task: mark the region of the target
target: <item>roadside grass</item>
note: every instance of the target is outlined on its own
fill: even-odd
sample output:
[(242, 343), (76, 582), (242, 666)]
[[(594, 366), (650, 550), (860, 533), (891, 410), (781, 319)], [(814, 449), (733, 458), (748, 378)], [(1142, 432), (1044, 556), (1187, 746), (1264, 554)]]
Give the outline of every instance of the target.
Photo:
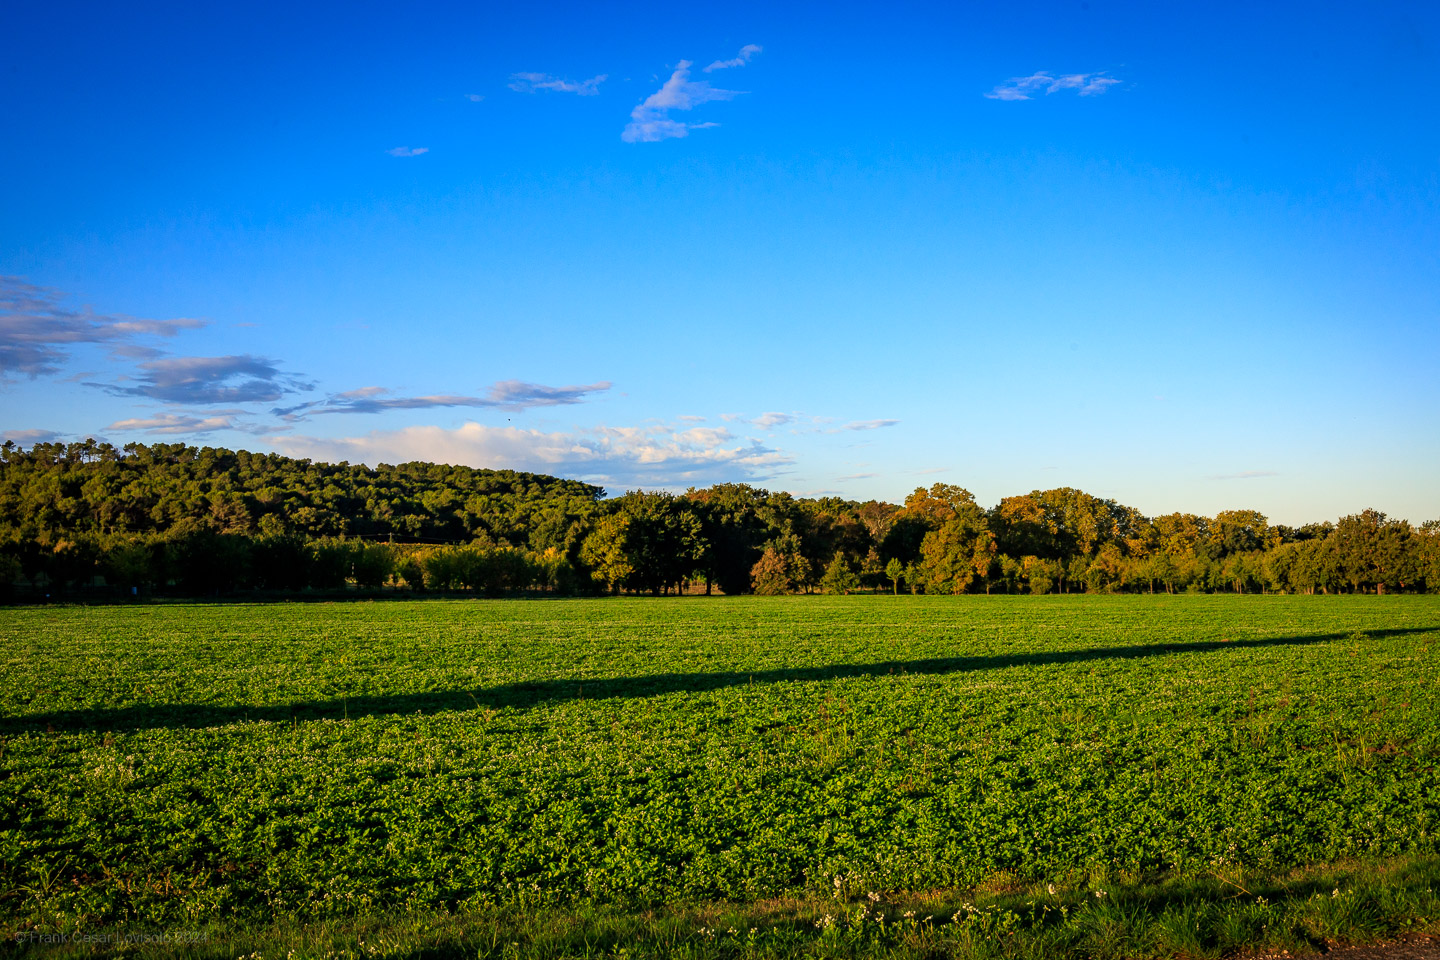
[(1340, 943), (1368, 943), (1440, 931), (1440, 858), (1405, 858), (1385, 863), (1356, 863), (1308, 867), (1277, 877), (1222, 870), (1196, 877), (1102, 878), (1079, 886), (1039, 884), (1001, 891), (876, 891), (826, 898), (781, 898), (755, 903), (714, 903), (630, 911), (594, 906), (565, 909), (487, 908), (275, 923), (243, 933), (221, 925), (175, 930), (130, 926), (9, 934), (0, 954), (59, 959), (112, 955), (159, 960), (392, 960), (432, 958), (692, 958), (954, 958), (958, 960), (1129, 960), (1133, 958), (1223, 958), (1265, 951), (1306, 955)]

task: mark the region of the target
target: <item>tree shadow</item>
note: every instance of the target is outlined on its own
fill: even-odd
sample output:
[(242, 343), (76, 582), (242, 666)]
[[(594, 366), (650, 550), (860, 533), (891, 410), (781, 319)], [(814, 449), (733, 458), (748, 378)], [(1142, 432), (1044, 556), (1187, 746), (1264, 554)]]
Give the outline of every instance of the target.
[[(77, 730), (127, 730), (212, 727), (247, 721), (291, 722), (387, 715), (424, 715), (480, 709), (525, 709), (556, 701), (654, 697), (676, 693), (701, 694), (729, 687), (905, 675), (918, 676), (974, 672), (1019, 667), (1080, 664), (1090, 662), (1274, 647), (1307, 646), (1352, 636), (1338, 633), (1228, 641), (1184, 642), (866, 663), (707, 673), (661, 673), (627, 677), (523, 681), (491, 687), (385, 695), (367, 695), (330, 700), (270, 705), (152, 704), (111, 708), (101, 707), (0, 718), (0, 735)], [(1366, 631), (1367, 637), (1391, 637), (1440, 631), (1440, 626)]]

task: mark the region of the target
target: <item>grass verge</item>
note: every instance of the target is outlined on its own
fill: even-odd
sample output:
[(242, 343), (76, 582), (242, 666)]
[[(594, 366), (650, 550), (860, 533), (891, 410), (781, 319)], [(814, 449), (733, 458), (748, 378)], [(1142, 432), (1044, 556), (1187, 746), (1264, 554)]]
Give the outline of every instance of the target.
[(398, 958), (750, 958), (819, 957), (982, 958), (1216, 958), (1264, 951), (1315, 952), (1332, 943), (1367, 943), (1440, 930), (1440, 858), (1409, 858), (1378, 863), (1351, 863), (1305, 868), (1277, 878), (1219, 870), (1200, 876), (1096, 877), (1084, 884), (1008, 884), (1002, 880), (974, 891), (866, 891), (838, 888), (833, 898), (676, 906), (629, 913), (601, 906), (531, 910), (493, 908), (442, 913), (367, 916), (310, 923), (280, 921), (263, 929), (240, 931), (216, 926), (195, 930), (126, 928), (9, 930), (0, 955), (57, 958), (124, 955), (139, 958), (272, 960)]

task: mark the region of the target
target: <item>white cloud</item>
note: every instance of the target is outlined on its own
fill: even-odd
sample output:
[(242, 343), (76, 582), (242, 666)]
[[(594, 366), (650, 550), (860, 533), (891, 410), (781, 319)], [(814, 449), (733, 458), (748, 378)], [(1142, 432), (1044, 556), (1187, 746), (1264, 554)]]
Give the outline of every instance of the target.
[(693, 427), (682, 431), (678, 431), (673, 434), (677, 440), (683, 443), (709, 448), (717, 447), (735, 439), (734, 435), (726, 428)]
[(718, 69), (724, 69), (737, 67), (745, 65), (756, 55), (762, 52), (763, 47), (753, 44), (748, 44), (740, 49), (737, 57), (727, 60), (717, 60), (704, 68), (704, 72), (708, 73)]
[(162, 414), (152, 418), (134, 418), (117, 421), (105, 429), (112, 431), (140, 431), (157, 434), (170, 435), (202, 433), (236, 428), (233, 419), (230, 415), (200, 418), (186, 415)]
[[(1008, 101), (1030, 100), (1027, 87), (1016, 85), (1007, 86), (999, 85), (992, 92), (985, 94), (986, 98)], [(1012, 84), (1018, 84), (1018, 81), (1012, 81)]]
[(1068, 89), (1075, 89), (1080, 96), (1089, 96), (1104, 93), (1110, 86), (1120, 83), (1118, 79), (1106, 77), (1100, 74), (1078, 74), (1061, 77), (1051, 87), (1047, 89), (1047, 93)]
[(897, 425), (900, 421), (896, 419), (875, 419), (877, 420), (857, 421), (845, 424), (843, 430), (858, 431), (880, 429)]
[(532, 72), (512, 73), (508, 86), (511, 90), (524, 93), (534, 93), (542, 91), (574, 93), (581, 96), (592, 96), (598, 94), (598, 87), (609, 75), (602, 74), (583, 81), (575, 82), (543, 73)]
[(742, 92), (712, 87), (707, 81), (693, 81), (688, 78), (692, 61), (682, 60), (661, 88), (632, 110), (630, 123), (622, 130), (621, 139), (625, 142), (655, 142), (666, 139), (686, 137), (691, 130), (718, 126), (715, 122), (688, 123), (672, 119), (669, 115), (672, 110), (688, 110), (707, 102), (732, 99)]
[(1117, 79), (1106, 76), (1105, 72), (1072, 74), (1053, 77), (1042, 70), (1027, 77), (1012, 78), (984, 95), (988, 98), (1006, 101), (1032, 100), (1032, 95), (1043, 91), (1047, 95), (1073, 89), (1081, 96), (1090, 96), (1102, 94), (1111, 86), (1122, 82)]
[(0, 441), (7, 442), (12, 442), (22, 446), (54, 442), (60, 439), (61, 434), (54, 431), (39, 429), (18, 429), (5, 431), (0, 434)]
[(797, 420), (796, 415), (778, 412), (767, 412), (746, 422), (764, 429), (771, 429)]
[(285, 454), (321, 460), (371, 464), (408, 462), (414, 460), (549, 473), (607, 484), (680, 487), (738, 480), (764, 480), (792, 462), (791, 458), (752, 439), (738, 438), (723, 429), (693, 428), (680, 430), (663, 424), (643, 427), (598, 427), (555, 432), (467, 423), (453, 430), (431, 425), (373, 432), (357, 437), (327, 438), (295, 436), (269, 438)]
[(484, 100), (484, 96), (479, 94), (470, 93), (464, 95), (466, 99), (472, 102), (480, 102)]
[(386, 151), (390, 155), (396, 157), (415, 157), (429, 152), (429, 147), (419, 147), (399, 146)]

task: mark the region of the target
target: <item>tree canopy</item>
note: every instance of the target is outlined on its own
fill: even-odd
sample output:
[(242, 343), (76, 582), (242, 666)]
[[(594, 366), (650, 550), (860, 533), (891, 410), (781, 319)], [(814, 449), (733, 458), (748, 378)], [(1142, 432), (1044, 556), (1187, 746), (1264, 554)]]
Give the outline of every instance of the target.
[(544, 475), (417, 462), (370, 467), (178, 444), (112, 446), (92, 442), (0, 447), (0, 588), (17, 594), (102, 588), (204, 595), (244, 589), (286, 591), (345, 587), (470, 591), (496, 595), (524, 592), (827, 592), (1034, 593), (1085, 591), (1374, 592), (1440, 590), (1440, 522), (1415, 526), (1374, 510), (1294, 528), (1272, 523), (1258, 511), (1235, 508), (1210, 517), (1176, 513), (1150, 518), (1133, 508), (1068, 487), (1011, 495), (987, 510), (964, 488), (944, 483), (917, 489), (901, 503), (799, 498), (742, 484), (722, 484), (681, 494), (635, 491), (611, 498), (598, 486)]

